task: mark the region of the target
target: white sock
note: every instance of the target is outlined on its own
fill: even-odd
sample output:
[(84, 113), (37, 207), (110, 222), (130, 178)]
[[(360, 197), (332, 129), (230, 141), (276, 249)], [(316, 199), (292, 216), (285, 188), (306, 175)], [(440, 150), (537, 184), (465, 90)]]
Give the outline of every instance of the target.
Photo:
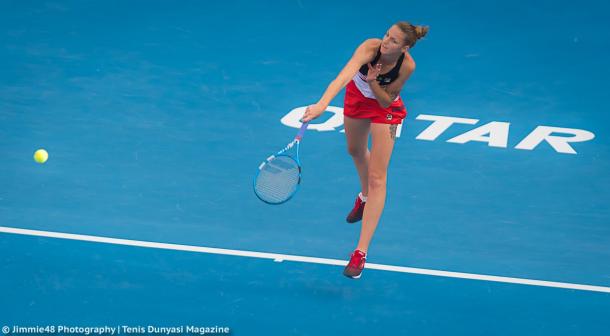
[(364, 196), (363, 195), (361, 191), (359, 194), (360, 195), (358, 195), (362, 202), (366, 202), (368, 197)]

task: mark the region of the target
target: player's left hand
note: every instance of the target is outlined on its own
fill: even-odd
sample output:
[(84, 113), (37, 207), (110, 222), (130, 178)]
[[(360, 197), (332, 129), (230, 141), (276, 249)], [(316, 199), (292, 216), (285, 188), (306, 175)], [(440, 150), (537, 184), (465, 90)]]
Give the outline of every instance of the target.
[(375, 81), (380, 73), (382, 65), (379, 63), (374, 66), (376, 67), (371, 66), (369, 62), (368, 67), (368, 71), (366, 80), (370, 83), (370, 82)]

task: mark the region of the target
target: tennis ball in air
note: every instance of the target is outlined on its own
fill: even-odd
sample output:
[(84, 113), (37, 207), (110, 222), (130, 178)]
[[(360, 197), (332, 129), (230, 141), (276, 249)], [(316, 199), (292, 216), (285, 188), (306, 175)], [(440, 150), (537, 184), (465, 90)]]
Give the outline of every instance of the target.
[(43, 149), (38, 149), (34, 154), (34, 160), (38, 163), (42, 164), (46, 162), (48, 158), (48, 155), (47, 151)]

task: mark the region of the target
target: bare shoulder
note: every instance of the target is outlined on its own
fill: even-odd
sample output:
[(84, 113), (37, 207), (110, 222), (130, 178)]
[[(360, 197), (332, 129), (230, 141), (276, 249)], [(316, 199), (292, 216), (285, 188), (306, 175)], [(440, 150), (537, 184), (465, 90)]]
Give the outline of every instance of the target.
[(367, 39), (362, 43), (365, 44), (366, 44), (371, 47), (376, 49), (377, 48), (381, 45), (382, 41), (381, 39), (377, 38), (369, 38), (371, 39)]
[(356, 50), (355, 55), (359, 62), (363, 64), (370, 62), (374, 57), (382, 41), (376, 38), (374, 38), (365, 40), (360, 44)]
[(414, 60), (410, 54), (411, 53), (405, 53), (405, 57), (402, 64), (401, 69), (408, 73), (412, 73), (415, 69), (416, 65)]
[(381, 43), (381, 39), (375, 38), (370, 38), (372, 39), (367, 39), (362, 42), (358, 48), (367, 53), (371, 53), (376, 52), (376, 51), (379, 47)]

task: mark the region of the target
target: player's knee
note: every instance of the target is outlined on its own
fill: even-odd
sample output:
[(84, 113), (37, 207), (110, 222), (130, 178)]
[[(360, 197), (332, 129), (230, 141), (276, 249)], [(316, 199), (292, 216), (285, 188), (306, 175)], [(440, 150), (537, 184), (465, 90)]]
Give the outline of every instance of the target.
[(348, 154), (355, 158), (363, 158), (365, 157), (368, 150), (366, 147), (356, 146), (348, 146)]
[(384, 188), (386, 185), (387, 176), (385, 172), (380, 172), (370, 171), (368, 175), (368, 186), (369, 190), (374, 189)]

